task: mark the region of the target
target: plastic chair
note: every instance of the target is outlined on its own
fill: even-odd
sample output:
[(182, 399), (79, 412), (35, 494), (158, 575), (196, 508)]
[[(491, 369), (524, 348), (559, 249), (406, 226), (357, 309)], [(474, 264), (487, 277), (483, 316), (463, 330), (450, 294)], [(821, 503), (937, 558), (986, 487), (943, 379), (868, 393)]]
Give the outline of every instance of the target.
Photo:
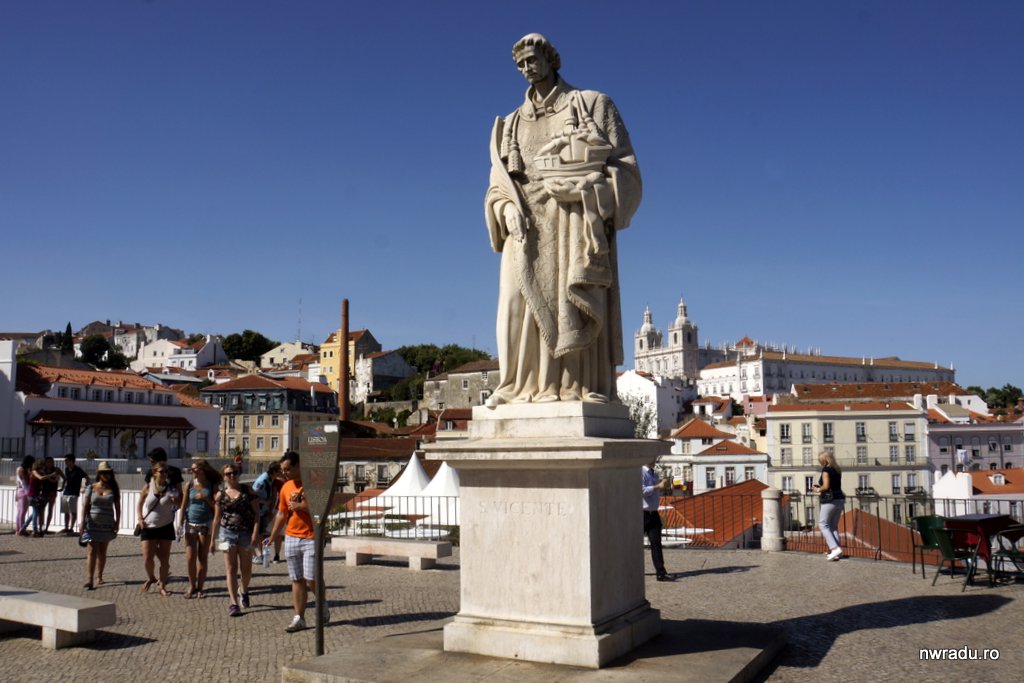
[(943, 528), (945, 523), (945, 517), (933, 515), (922, 516), (914, 517), (912, 521), (912, 528), (920, 534), (921, 540), (921, 544), (914, 544), (912, 551), (912, 570), (916, 575), (916, 561), (918, 552), (920, 552), (922, 568), (922, 579), (926, 578), (925, 573), (925, 569), (924, 554), (925, 550), (939, 550), (939, 546), (932, 533), (935, 528)]
[(966, 590), (967, 585), (972, 582), (977, 566), (977, 545), (972, 548), (955, 547), (951, 530), (943, 528), (936, 528), (932, 530), (933, 536), (937, 543), (942, 559), (933, 578), (933, 586), (934, 586), (943, 564), (949, 561), (951, 577), (955, 576), (957, 562), (963, 562), (966, 570), (966, 576), (963, 586), (962, 591)]
[(1001, 571), (1005, 562), (1009, 561), (1014, 567), (1017, 573), (1024, 574), (1024, 547), (1021, 546), (1024, 539), (1024, 525), (1015, 525), (998, 533), (995, 537), (998, 548), (993, 555), (994, 560), (997, 561)]

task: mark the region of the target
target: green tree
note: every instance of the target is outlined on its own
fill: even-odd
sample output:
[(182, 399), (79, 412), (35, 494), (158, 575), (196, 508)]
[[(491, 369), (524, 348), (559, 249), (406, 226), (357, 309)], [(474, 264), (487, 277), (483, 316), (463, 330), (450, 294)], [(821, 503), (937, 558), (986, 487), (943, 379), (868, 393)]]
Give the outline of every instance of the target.
[(368, 416), (371, 421), (382, 423), (389, 426), (393, 425), (392, 420), (398, 415), (393, 407), (386, 407), (384, 408), (378, 408), (370, 411)]
[(454, 344), (448, 344), (442, 347), (431, 344), (421, 344), (401, 347), (396, 350), (416, 371), (418, 375), (435, 374), (453, 370), (471, 361), (490, 359), (489, 353), (476, 349), (471, 349)]
[(258, 361), (263, 354), (277, 346), (278, 342), (273, 341), (258, 332), (247, 329), (240, 333), (231, 334), (223, 339), (222, 344), (224, 350), (228, 357), (237, 360)]
[(98, 366), (102, 364), (106, 356), (111, 350), (110, 343), (101, 335), (97, 334), (86, 337), (80, 344), (80, 356), (83, 362), (93, 365)]
[(657, 434), (657, 417), (655, 408), (652, 401), (647, 397), (636, 394), (619, 395), (620, 402), (628, 408), (630, 417), (635, 426), (634, 433), (636, 438), (655, 438)]
[(73, 334), (70, 320), (66, 326), (64, 334), (59, 338), (59, 347), (62, 353), (65, 352), (69, 352), (73, 350)]
[(192, 345), (204, 340), (206, 335), (202, 333), (193, 333), (187, 336), (186, 343)]
[(123, 431), (119, 438), (119, 444), (121, 453), (131, 458), (134, 458), (138, 448), (134, 435), (131, 431)]

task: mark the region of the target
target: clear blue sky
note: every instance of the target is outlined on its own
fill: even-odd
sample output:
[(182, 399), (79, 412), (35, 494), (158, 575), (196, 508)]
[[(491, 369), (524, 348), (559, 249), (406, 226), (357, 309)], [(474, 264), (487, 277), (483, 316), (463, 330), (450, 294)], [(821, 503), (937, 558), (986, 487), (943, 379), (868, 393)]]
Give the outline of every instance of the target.
[(369, 327), (386, 348), (420, 342), (472, 344), (493, 353), (498, 256), (491, 253), (482, 216), (491, 123), (520, 103), (526, 85), (514, 67), (509, 47), (527, 31), (545, 32), (561, 53), (565, 80), (612, 95), (630, 130), (644, 177), (645, 198), (631, 228), (619, 237), (626, 348), (647, 304), (664, 330), (682, 293), (703, 338), (716, 344), (745, 336), (855, 356), (892, 356), (955, 365), (961, 384), (1024, 386), (1022, 272), (1024, 245), (1024, 2), (566, 2), (506, 4), (483, 2), (90, 1), (2, 0), (0, 10), (0, 232), (3, 268), (0, 331), (26, 331), (111, 318), (225, 334), (251, 327), (279, 340), (295, 339), (301, 321), (301, 339), (320, 342), (337, 326), (341, 298), (350, 298), (353, 329)]

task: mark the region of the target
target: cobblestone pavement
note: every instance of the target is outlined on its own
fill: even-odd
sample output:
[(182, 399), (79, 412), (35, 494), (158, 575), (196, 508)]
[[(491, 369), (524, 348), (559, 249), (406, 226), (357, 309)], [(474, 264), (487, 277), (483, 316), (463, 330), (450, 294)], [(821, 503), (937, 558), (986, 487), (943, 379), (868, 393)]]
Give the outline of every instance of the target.
[[(990, 588), (982, 581), (961, 594), (960, 582), (943, 575), (935, 587), (913, 575), (906, 564), (861, 560), (825, 561), (823, 557), (796, 553), (771, 554), (754, 551), (666, 549), (667, 568), (678, 577), (675, 583), (656, 583), (648, 566), (648, 598), (668, 621), (774, 623), (786, 629), (790, 644), (761, 679), (770, 681), (825, 680), (1018, 680), (1024, 662), (1020, 635), (1024, 582)], [(254, 603), (240, 618), (228, 618), (222, 555), (213, 555), (205, 600), (184, 600), (184, 554), (176, 544), (171, 560), (173, 597), (163, 598), (155, 592), (140, 594), (144, 573), (137, 539), (124, 536), (111, 543), (105, 585), (91, 592), (84, 589), (85, 554), (73, 538), (49, 536), (38, 540), (4, 533), (0, 538), (0, 583), (116, 602), (119, 613), (116, 626), (100, 631), (94, 644), (51, 652), (40, 647), (38, 627), (0, 635), (0, 681), (105, 681), (113, 679), (176, 681), (278, 681), (282, 665), (314, 656), (315, 630), (285, 634), (291, 612), (286, 566), (255, 570), (250, 592)], [(439, 562), (438, 569), (414, 573), (397, 561), (352, 568), (328, 551), (325, 566), (332, 621), (325, 631), (325, 650), (395, 634), (437, 629), (458, 610), (458, 553)], [(921, 661), (920, 648), (963, 648), (999, 650), (999, 661)]]

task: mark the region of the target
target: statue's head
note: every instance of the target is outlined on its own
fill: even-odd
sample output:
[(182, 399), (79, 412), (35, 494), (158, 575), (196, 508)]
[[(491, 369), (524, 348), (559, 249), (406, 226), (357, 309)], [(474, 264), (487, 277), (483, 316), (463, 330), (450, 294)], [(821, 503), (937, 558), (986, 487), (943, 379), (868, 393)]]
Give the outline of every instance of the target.
[(527, 75), (524, 70), (524, 61), (531, 56), (541, 56), (552, 72), (557, 73), (560, 68), (560, 55), (547, 38), (539, 33), (530, 33), (518, 40), (513, 47), (513, 56), (518, 68)]

